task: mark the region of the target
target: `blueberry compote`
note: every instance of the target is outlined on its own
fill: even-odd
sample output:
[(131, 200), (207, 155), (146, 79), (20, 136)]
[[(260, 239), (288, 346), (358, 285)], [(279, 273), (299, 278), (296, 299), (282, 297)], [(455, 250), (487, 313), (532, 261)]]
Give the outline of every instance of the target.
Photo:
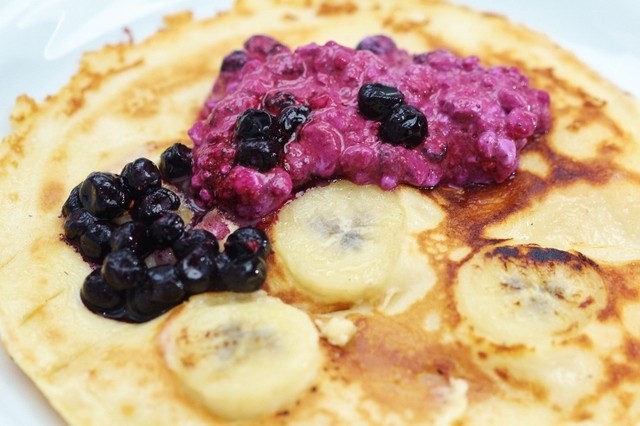
[[(186, 225), (178, 210), (181, 204), (178, 187), (189, 176), (192, 166), (191, 149), (177, 142), (162, 153), (159, 167), (148, 159), (140, 158), (126, 165), (120, 174), (94, 172), (72, 190), (62, 209), (65, 237), (95, 268), (85, 279), (80, 294), (83, 304), (91, 311), (107, 318), (136, 323), (148, 321), (168, 311), (193, 295), (210, 291), (225, 291), (246, 292), (261, 289), (266, 277), (266, 258), (270, 251), (270, 244), (266, 234), (258, 228), (247, 226), (239, 228), (227, 236), (227, 242), (222, 246), (212, 233), (204, 229), (193, 229), (193, 221)], [(240, 133), (243, 140), (260, 140), (271, 136), (269, 119), (264, 126), (259, 120), (247, 124)]]
[(203, 208), (220, 208), (247, 219), (260, 218), (276, 211), (296, 193), (322, 181), (340, 178), (359, 184), (376, 184), (387, 191), (402, 183), (427, 189), (439, 184), (459, 186), (505, 182), (517, 167), (519, 152), (531, 138), (545, 134), (550, 126), (548, 93), (530, 87), (528, 78), (515, 68), (505, 66), (483, 67), (476, 56), (459, 57), (443, 49), (413, 55), (399, 48), (389, 37), (378, 35), (363, 39), (354, 49), (334, 43), (304, 45), (292, 50), (267, 36), (254, 36), (245, 42), (243, 49), (233, 51), (224, 60), (218, 77), (197, 121), (188, 132), (193, 141), (194, 170), (190, 182), (195, 201)]

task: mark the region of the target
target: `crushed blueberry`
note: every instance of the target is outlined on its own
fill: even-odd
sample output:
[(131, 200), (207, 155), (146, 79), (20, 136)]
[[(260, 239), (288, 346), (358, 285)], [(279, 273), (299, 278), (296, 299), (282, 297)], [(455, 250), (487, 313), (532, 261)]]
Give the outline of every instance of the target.
[(395, 42), (390, 38), (386, 36), (382, 35), (378, 35), (374, 36), (371, 36), (364, 39), (356, 46), (356, 50), (367, 50), (372, 52), (378, 55), (386, 54), (397, 50)]
[(276, 114), (280, 112), (285, 108), (296, 105), (297, 101), (295, 95), (288, 92), (280, 91), (275, 92), (267, 93), (263, 98), (262, 102), (264, 109), (268, 112)]
[(262, 35), (256, 35), (249, 38), (244, 44), (244, 48), (249, 52), (256, 53), (267, 56), (277, 53), (287, 48), (280, 43), (276, 40), (268, 36)]
[(220, 71), (223, 72), (236, 72), (243, 68), (248, 60), (247, 54), (241, 50), (237, 50), (228, 54), (223, 60)]
[(263, 172), (270, 170), (278, 164), (281, 146), (276, 139), (258, 139), (256, 140), (246, 140), (241, 142), (238, 147), (236, 154), (236, 160), (237, 164), (247, 167), (251, 167)]

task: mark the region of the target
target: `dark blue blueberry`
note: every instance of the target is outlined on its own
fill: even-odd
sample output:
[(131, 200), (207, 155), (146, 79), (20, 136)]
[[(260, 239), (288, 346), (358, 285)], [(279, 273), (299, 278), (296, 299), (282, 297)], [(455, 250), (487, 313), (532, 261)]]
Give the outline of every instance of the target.
[(144, 158), (140, 158), (125, 165), (121, 173), (121, 178), (134, 197), (138, 197), (154, 190), (161, 186), (161, 176), (158, 168), (151, 160)]
[(280, 152), (282, 148), (281, 144), (275, 139), (260, 139), (256, 140), (250, 140), (242, 141), (239, 145), (236, 152), (235, 162), (242, 166), (254, 168), (262, 172), (266, 172), (276, 166), (279, 162)]
[(382, 35), (377, 35), (375, 36), (371, 36), (364, 39), (357, 45), (356, 50), (367, 50), (372, 52), (378, 55), (386, 54), (391, 52), (397, 50), (396, 45), (392, 39), (386, 36)]
[(103, 277), (115, 290), (129, 290), (141, 285), (144, 281), (147, 268), (143, 260), (138, 257), (132, 250), (125, 248), (108, 254), (105, 258), (101, 269)]
[(110, 239), (115, 225), (107, 221), (99, 220), (88, 226), (86, 230), (79, 236), (79, 250), (88, 260), (100, 263), (110, 251)]
[(142, 258), (146, 257), (153, 250), (152, 242), (149, 236), (149, 232), (147, 227), (144, 223), (137, 221), (129, 221), (118, 226), (114, 229), (110, 238), (110, 249), (114, 252), (125, 248), (130, 249), (138, 256)]
[(407, 148), (414, 148), (421, 144), (428, 134), (427, 120), (423, 113), (415, 108), (408, 105), (400, 105), (392, 111), (391, 115), (382, 121), (379, 128), (379, 136), (382, 141), (395, 145), (401, 145)]
[(163, 187), (161, 187), (156, 190), (143, 196), (135, 202), (133, 207), (130, 212), (132, 217), (136, 220), (149, 223), (157, 219), (165, 213), (179, 208), (180, 204), (180, 199), (175, 193), (168, 189)]
[(396, 88), (378, 83), (366, 83), (360, 89), (358, 95), (358, 106), (359, 112), (365, 119), (377, 121), (389, 116), (394, 108), (404, 102), (404, 96), (402, 92)]
[(120, 177), (112, 173), (100, 172), (93, 172), (80, 184), (79, 193), (80, 200), (85, 209), (97, 217), (104, 219), (111, 219), (116, 217), (125, 212), (130, 206), (131, 200), (131, 196)]
[(130, 320), (137, 322), (142, 322), (150, 320), (166, 312), (184, 301), (186, 296), (185, 288), (174, 266), (172, 265), (162, 265), (153, 267), (148, 269), (145, 282), (140, 286), (130, 292), (127, 303), (128, 316)]
[(73, 188), (64, 204), (62, 208), (62, 213), (64, 217), (68, 217), (72, 212), (77, 210), (83, 208), (82, 204), (79, 197), (79, 192), (80, 184)]
[(83, 284), (80, 295), (83, 303), (88, 309), (95, 313), (103, 315), (115, 312), (123, 308), (126, 300), (125, 293), (115, 289), (108, 284), (102, 275), (100, 269), (96, 269), (87, 276)]
[(255, 255), (263, 258), (267, 257), (271, 250), (271, 245), (268, 237), (264, 231), (254, 227), (243, 227), (237, 229), (227, 237), (225, 244), (225, 251), (231, 259)]
[(178, 214), (171, 212), (166, 212), (152, 223), (149, 227), (149, 235), (153, 244), (157, 247), (162, 248), (169, 247), (183, 235), (184, 231), (184, 221)]
[(175, 266), (184, 284), (187, 294), (191, 295), (204, 292), (215, 286), (214, 282), (218, 276), (217, 266), (215, 262), (216, 253), (204, 246), (200, 245), (195, 247), (180, 259)]
[(66, 238), (72, 241), (80, 237), (90, 225), (94, 224), (98, 219), (90, 213), (82, 208), (72, 211), (65, 220), (63, 227)]
[(260, 289), (265, 282), (267, 271), (267, 267), (265, 262), (261, 257), (255, 256), (249, 256), (232, 259), (221, 272), (221, 279), (224, 286), (227, 290), (235, 292), (252, 292)]
[(192, 167), (192, 150), (185, 145), (180, 143), (175, 143), (164, 151), (160, 156), (159, 170), (162, 178), (168, 182), (173, 183), (177, 182), (186, 178), (190, 175)]
[(272, 136), (274, 127), (274, 118), (272, 115), (265, 111), (257, 109), (247, 109), (237, 117), (235, 125), (235, 136), (240, 141), (244, 141), (268, 138)]
[(283, 109), (278, 119), (278, 126), (285, 142), (288, 141), (290, 135), (301, 125), (306, 122), (311, 111), (308, 106), (301, 105), (299, 106), (290, 106)]
[(248, 60), (246, 52), (241, 50), (237, 50), (230, 53), (223, 59), (221, 67), (221, 72), (229, 72), (231, 73), (236, 72), (242, 69)]
[(219, 253), (219, 244), (217, 238), (209, 231), (202, 229), (193, 229), (184, 233), (183, 236), (173, 243), (172, 248), (175, 256), (178, 260), (188, 254), (191, 250), (197, 246), (204, 246), (214, 254)]

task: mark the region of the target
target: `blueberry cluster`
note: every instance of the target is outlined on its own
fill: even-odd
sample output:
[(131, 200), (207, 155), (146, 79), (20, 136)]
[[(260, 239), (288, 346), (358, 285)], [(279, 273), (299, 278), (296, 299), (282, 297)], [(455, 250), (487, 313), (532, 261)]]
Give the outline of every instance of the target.
[(396, 145), (401, 145), (407, 148), (414, 148), (421, 144), (428, 135), (428, 127), (426, 118), (422, 112), (415, 108), (404, 103), (404, 94), (397, 88), (379, 83), (366, 83), (360, 89), (358, 95), (358, 106), (359, 112), (366, 120), (380, 121), (379, 138), (384, 142)]
[(163, 181), (176, 185), (187, 178), (191, 170), (191, 149), (177, 142), (165, 151), (158, 166), (146, 158), (140, 158), (126, 165), (120, 174), (94, 172), (72, 190), (62, 209), (65, 218), (64, 233), (67, 240), (77, 248), (87, 261), (101, 265), (87, 276), (81, 289), (81, 300), (89, 310), (105, 317), (131, 322), (143, 322), (154, 318), (182, 302), (192, 295), (208, 291), (228, 290), (242, 292), (255, 291), (261, 287), (266, 277), (266, 257), (270, 250), (269, 240), (263, 231), (252, 227), (240, 228), (229, 236), (222, 252), (217, 237), (203, 229), (186, 229), (184, 221), (176, 211), (180, 205), (180, 198), (172, 191), (161, 185)]
[(278, 91), (277, 96), (270, 97), (265, 101), (267, 109), (277, 109), (279, 112), (277, 117), (265, 110), (257, 109), (248, 109), (238, 116), (235, 124), (234, 133), (237, 145), (236, 158), (236, 163), (243, 166), (254, 168), (262, 172), (266, 172), (278, 164), (284, 145), (294, 137), (296, 129), (307, 120), (311, 112), (308, 106), (302, 105), (295, 105), (295, 99), (293, 95)]

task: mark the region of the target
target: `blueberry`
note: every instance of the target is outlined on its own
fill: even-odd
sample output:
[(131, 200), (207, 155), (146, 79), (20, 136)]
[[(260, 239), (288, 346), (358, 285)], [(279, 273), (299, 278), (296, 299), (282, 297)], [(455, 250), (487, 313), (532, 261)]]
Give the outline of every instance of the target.
[(110, 219), (117, 217), (129, 208), (131, 200), (131, 196), (120, 177), (112, 173), (100, 172), (93, 172), (80, 184), (79, 193), (80, 200), (85, 209), (99, 218)]
[(271, 247), (269, 239), (265, 232), (255, 227), (243, 227), (237, 229), (227, 237), (225, 244), (225, 252), (233, 259), (240, 257), (251, 256), (255, 255), (264, 258), (270, 253)]
[(174, 183), (186, 178), (190, 175), (192, 166), (192, 150), (183, 144), (179, 143), (175, 143), (163, 152), (160, 157), (159, 170), (163, 179), (170, 183)]
[(402, 92), (396, 88), (378, 83), (366, 83), (360, 89), (358, 95), (358, 106), (359, 112), (365, 119), (378, 121), (390, 115), (394, 107), (404, 102), (404, 96)]
[(81, 300), (86, 307), (93, 312), (104, 315), (117, 311), (124, 306), (126, 299), (124, 292), (115, 289), (107, 283), (101, 273), (100, 269), (96, 269), (87, 276), (83, 284), (80, 294)]
[(305, 123), (310, 113), (310, 108), (307, 106), (302, 105), (298, 106), (290, 106), (283, 109), (278, 119), (278, 127), (284, 136), (284, 140), (288, 141), (290, 135), (301, 125)]
[(274, 54), (284, 49), (284, 47), (281, 43), (274, 39), (268, 36), (262, 35), (254, 35), (244, 42), (244, 47), (248, 52), (252, 52), (257, 53), (264, 55), (269, 55)]
[(415, 108), (407, 105), (400, 105), (392, 111), (391, 115), (381, 122), (379, 129), (379, 136), (382, 141), (395, 145), (401, 145), (411, 149), (421, 144), (428, 134), (427, 120), (423, 113)]
[(151, 160), (144, 158), (140, 158), (125, 165), (121, 173), (121, 176), (123, 181), (134, 197), (136, 197), (150, 192), (160, 187), (161, 185), (161, 176), (158, 168)]
[(127, 303), (128, 316), (130, 320), (137, 322), (142, 322), (150, 320), (166, 312), (184, 301), (186, 294), (184, 286), (174, 266), (170, 265), (163, 265), (153, 267), (148, 269), (145, 282), (140, 286), (134, 289), (129, 295)]
[(180, 259), (189, 253), (195, 246), (203, 246), (216, 255), (219, 251), (219, 246), (217, 238), (209, 231), (202, 229), (193, 229), (184, 233), (183, 236), (173, 243), (172, 248), (176, 258)]
[(214, 261), (216, 266), (214, 278), (208, 291), (224, 291), (228, 290), (226, 284), (222, 278), (231, 264), (232, 263), (230, 258), (226, 252), (220, 252), (214, 257)]
[(223, 59), (220, 71), (223, 72), (236, 72), (242, 69), (248, 60), (247, 55), (243, 50), (237, 50), (230, 53)]
[(168, 189), (163, 187), (161, 187), (150, 193), (145, 195), (136, 201), (131, 211), (131, 216), (136, 220), (137, 220), (149, 223), (155, 220), (166, 212), (179, 209), (180, 203), (180, 199), (175, 193)]
[(77, 210), (83, 208), (82, 204), (79, 197), (79, 192), (80, 184), (72, 189), (69, 195), (62, 208), (62, 213), (64, 217), (68, 217), (72, 212)]
[(237, 117), (235, 125), (235, 136), (240, 141), (244, 141), (268, 138), (273, 134), (274, 117), (272, 115), (265, 111), (257, 109), (247, 109)]
[(120, 250), (109, 253), (105, 258), (101, 269), (103, 277), (115, 290), (129, 290), (141, 285), (145, 278), (147, 268), (144, 262), (131, 249), (125, 248)]
[(261, 288), (266, 278), (267, 269), (265, 261), (261, 257), (255, 256), (249, 256), (232, 259), (221, 272), (221, 280), (226, 289), (235, 292), (250, 292), (255, 291)]
[(178, 214), (171, 212), (166, 212), (152, 223), (149, 227), (149, 235), (153, 244), (157, 247), (164, 248), (169, 247), (183, 235), (184, 231), (184, 221)]
[(111, 251), (117, 251), (125, 248), (130, 249), (138, 256), (142, 258), (146, 257), (152, 251), (152, 242), (149, 236), (149, 232), (147, 227), (144, 223), (137, 221), (129, 221), (117, 226), (113, 231), (109, 242)]
[(372, 52), (378, 55), (386, 54), (391, 52), (397, 49), (396, 45), (392, 39), (386, 36), (382, 35), (377, 35), (375, 36), (371, 36), (364, 39), (357, 45), (356, 50), (367, 50)]
[(99, 220), (88, 226), (86, 230), (80, 235), (79, 244), (80, 252), (88, 259), (95, 262), (101, 262), (110, 251), (110, 246), (109, 241), (114, 228), (113, 224), (109, 222), (101, 220)]
[(204, 246), (200, 245), (195, 247), (180, 259), (175, 266), (184, 284), (187, 294), (191, 295), (201, 293), (210, 289), (214, 284), (218, 275), (215, 261), (216, 253)]
[(262, 101), (265, 110), (272, 112), (278, 113), (287, 107), (294, 106), (297, 102), (295, 95), (288, 92), (280, 91), (275, 92), (267, 93), (264, 97)]
[(278, 164), (281, 146), (277, 140), (273, 139), (261, 139), (257, 140), (250, 140), (240, 143), (237, 150), (235, 159), (238, 164), (247, 167), (251, 167), (263, 172), (270, 170)]
[(85, 209), (81, 208), (71, 212), (65, 220), (63, 227), (66, 238), (72, 241), (79, 237), (83, 233), (84, 233), (89, 226), (99, 220)]

